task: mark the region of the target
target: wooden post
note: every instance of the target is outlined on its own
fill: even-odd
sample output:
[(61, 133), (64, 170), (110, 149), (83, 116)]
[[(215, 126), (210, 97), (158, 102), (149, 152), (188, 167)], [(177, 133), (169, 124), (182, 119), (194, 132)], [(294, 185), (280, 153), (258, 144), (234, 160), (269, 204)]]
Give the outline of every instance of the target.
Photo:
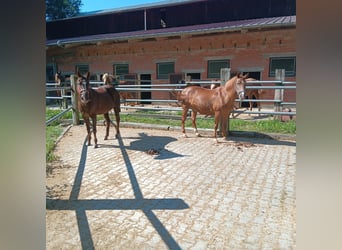
[(78, 107), (78, 95), (76, 85), (76, 75), (71, 75), (70, 77), (71, 89), (72, 87), (71, 95), (72, 93), (71, 99), (72, 105), (72, 109), (73, 125), (79, 125), (80, 123)]
[(221, 84), (222, 86), (226, 84), (225, 83), (230, 79), (230, 70), (232, 69), (228, 68), (221, 68), (220, 75)]
[(62, 99), (62, 107), (65, 109), (69, 108), (68, 107), (67, 100), (68, 99), (64, 97), (65, 95), (65, 91), (63, 88), (61, 91), (61, 96), (65, 98)]
[[(277, 81), (279, 81), (284, 82), (285, 78), (285, 69), (276, 69), (275, 72), (275, 76)], [(275, 89), (274, 94), (274, 100), (280, 100), (281, 102), (283, 101), (283, 97), (284, 89)], [(278, 102), (275, 102), (274, 105), (274, 111), (277, 112), (281, 112), (282, 110), (282, 104)], [(281, 118), (281, 115), (275, 115), (274, 118), (278, 120), (282, 119)], [(277, 85), (277, 86), (281, 86), (284, 84), (282, 83), (278, 84)]]
[[(220, 72), (220, 76), (221, 86), (224, 86), (226, 82), (230, 79), (230, 73), (231, 69), (229, 68), (221, 68)], [(229, 129), (230, 131), (229, 127), (230, 127), (229, 121), (229, 117), (228, 115), (227, 128), (227, 135), (229, 135)], [(222, 133), (222, 127), (221, 127), (222, 125), (220, 121), (219, 126), (218, 132), (221, 133)]]

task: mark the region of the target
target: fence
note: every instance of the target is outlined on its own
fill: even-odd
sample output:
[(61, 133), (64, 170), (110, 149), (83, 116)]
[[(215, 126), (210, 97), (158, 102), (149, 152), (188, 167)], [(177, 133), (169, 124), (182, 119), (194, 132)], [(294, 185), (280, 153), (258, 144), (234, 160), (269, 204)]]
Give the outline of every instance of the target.
[[(269, 89), (274, 90), (274, 99), (257, 99), (234, 100), (237, 102), (250, 102), (273, 103), (274, 109), (273, 111), (268, 111), (262, 110), (258, 111), (240, 110), (233, 110), (232, 113), (241, 114), (241, 113), (250, 114), (260, 114), (273, 115), (275, 119), (280, 119), (281, 115), (295, 116), (297, 111), (283, 111), (283, 106), (296, 106), (296, 102), (284, 102), (284, 90), (296, 90), (296, 82), (284, 82), (285, 70), (281, 69), (276, 71), (276, 79), (271, 81), (248, 81), (252, 86), (246, 86), (246, 89)], [(129, 85), (119, 85), (115, 88), (120, 92), (146, 92), (159, 91), (174, 92), (182, 91), (182, 88), (191, 85), (207, 85), (220, 83), (223, 84), (230, 78), (230, 69), (221, 69), (221, 81), (215, 81), (202, 80), (194, 81), (183, 81), (177, 84), (152, 84), (147, 89), (145, 85), (141, 85), (141, 81), (136, 81), (137, 84)], [(48, 125), (68, 111), (72, 110), (73, 118), (73, 124), (79, 124), (79, 115), (77, 105), (77, 96), (76, 87), (75, 75), (70, 77), (70, 86), (62, 87), (55, 87), (55, 84), (51, 83), (47, 83), (46, 91), (48, 92), (60, 90), (62, 94), (60, 97), (47, 96), (46, 99), (50, 99), (61, 100), (64, 110), (60, 113), (46, 122), (46, 125)], [(134, 106), (122, 106), (122, 108), (139, 110), (174, 111), (182, 111), (181, 107), (149, 107), (136, 105)], [(140, 103), (149, 102), (153, 103), (174, 104), (179, 102), (177, 100), (167, 99), (150, 99), (133, 98), (129, 99), (126, 99), (125, 102), (131, 102)], [(90, 84), (95, 87), (103, 85), (103, 82), (95, 81), (90, 81)], [(71, 100), (71, 107), (68, 107), (68, 100)], [(255, 84), (261, 84), (261, 86), (253, 86)]]

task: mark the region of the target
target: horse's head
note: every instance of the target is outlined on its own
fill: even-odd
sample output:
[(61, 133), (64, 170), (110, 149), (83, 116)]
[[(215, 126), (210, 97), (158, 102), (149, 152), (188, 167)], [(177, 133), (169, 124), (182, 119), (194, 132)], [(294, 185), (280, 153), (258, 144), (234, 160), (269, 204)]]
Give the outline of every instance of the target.
[(90, 76), (89, 71), (86, 76), (87, 77), (82, 76), (78, 71), (77, 85), (79, 86), (77, 88), (79, 96), (81, 103), (87, 104), (90, 100), (90, 87), (89, 80)]
[(245, 88), (246, 80), (248, 77), (248, 72), (246, 75), (238, 74), (237, 75), (235, 81), (235, 90), (237, 95), (240, 100), (243, 100), (245, 97)]

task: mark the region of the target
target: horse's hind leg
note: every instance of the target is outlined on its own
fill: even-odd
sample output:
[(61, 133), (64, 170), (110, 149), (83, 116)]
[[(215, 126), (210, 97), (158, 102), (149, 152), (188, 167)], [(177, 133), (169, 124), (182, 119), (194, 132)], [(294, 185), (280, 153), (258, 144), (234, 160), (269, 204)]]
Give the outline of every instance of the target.
[(96, 122), (97, 123), (96, 119), (96, 115), (94, 115), (90, 118), (92, 118), (93, 131), (94, 137), (94, 148), (97, 148), (98, 147), (97, 142), (97, 137), (96, 135), (97, 131), (96, 124), (97, 126)]
[(192, 125), (194, 129), (194, 131), (196, 135), (196, 136), (200, 137), (201, 136), (198, 131), (196, 123), (197, 112), (195, 111), (193, 111), (192, 114), (191, 118), (192, 120)]
[(120, 128), (119, 130), (120, 122), (120, 114), (119, 116), (120, 109), (120, 105), (119, 107), (115, 107), (114, 109), (116, 120), (116, 134), (115, 136), (117, 139), (120, 134)]
[(104, 138), (104, 140), (107, 140), (109, 135), (110, 123), (111, 123), (109, 115), (109, 113), (105, 113), (104, 116), (106, 123), (106, 134)]
[[(259, 113), (261, 110), (261, 103), (259, 102), (257, 102), (257, 106)], [(258, 96), (255, 98), (257, 99), (261, 98), (260, 97), (258, 93)], [(257, 115), (260, 116), (260, 113)]]
[(183, 109), (181, 121), (181, 126), (182, 132), (184, 137), (187, 137), (185, 130), (185, 122), (187, 118), (188, 108), (184, 106), (183, 105)]

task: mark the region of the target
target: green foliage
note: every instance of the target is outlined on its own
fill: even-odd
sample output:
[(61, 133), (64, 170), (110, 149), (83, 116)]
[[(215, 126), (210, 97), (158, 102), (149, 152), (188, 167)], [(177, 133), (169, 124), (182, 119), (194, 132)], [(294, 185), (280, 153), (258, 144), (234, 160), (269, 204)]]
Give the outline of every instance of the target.
[(82, 1), (80, 0), (45, 0), (46, 2), (46, 19), (49, 20), (53, 20), (66, 18), (75, 16), (80, 13), (80, 8), (82, 5)]
[(46, 129), (46, 161), (49, 162), (55, 159), (55, 157), (53, 154), (53, 149), (54, 151), (56, 141), (61, 134), (63, 130), (63, 128), (59, 125), (55, 125), (57, 126), (47, 126)]

